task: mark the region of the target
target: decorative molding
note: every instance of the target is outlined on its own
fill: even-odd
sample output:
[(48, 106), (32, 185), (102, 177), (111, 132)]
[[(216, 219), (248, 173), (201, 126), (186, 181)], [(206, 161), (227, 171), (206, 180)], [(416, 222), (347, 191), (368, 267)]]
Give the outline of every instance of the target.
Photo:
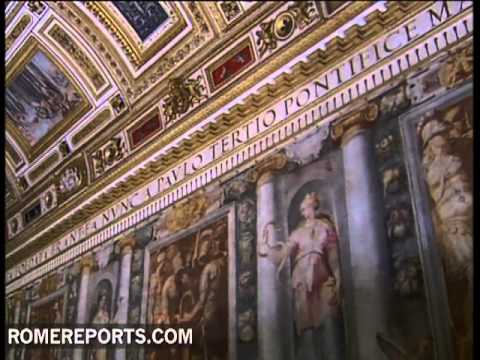
[(261, 160), (260, 162), (256, 163), (255, 167), (251, 170), (249, 172), (247, 176), (248, 180), (253, 182), (257, 182), (257, 186), (260, 186), (270, 181), (279, 170), (286, 169), (289, 162), (289, 160), (284, 151), (280, 151)]
[(130, 235), (128, 235), (119, 240), (118, 244), (121, 250), (122, 254), (130, 252), (135, 248), (137, 242), (134, 236)]
[(85, 126), (72, 137), (72, 143), (75, 145), (79, 144), (80, 142), (95, 131), (103, 127), (104, 123), (112, 117), (111, 111), (109, 109), (105, 109), (99, 113), (93, 120), (89, 121), (87, 125)]
[(102, 75), (95, 66), (90, 59), (78, 46), (68, 34), (57, 24), (52, 27), (48, 33), (74, 60), (85, 73), (92, 83), (95, 89), (98, 90), (106, 85), (106, 81)]
[(56, 162), (60, 160), (59, 154), (57, 152), (53, 152), (50, 156), (48, 156), (46, 160), (44, 160), (34, 169), (30, 172), (28, 174), (28, 178), (33, 182), (37, 181), (41, 176), (45, 175), (46, 171), (50, 169)]
[(238, 2), (236, 1), (221, 1), (217, 3), (217, 5), (220, 9), (223, 16), (227, 23), (229, 23), (236, 19), (236, 18), (242, 14), (242, 10)]
[(79, 262), (81, 270), (84, 271), (85, 269), (90, 270), (92, 270), (96, 268), (97, 267), (97, 263), (94, 255), (93, 254), (89, 254), (84, 256), (83, 256)]
[(44, 3), (40, 1), (27, 1), (27, 7), (28, 7), (30, 11), (39, 15), (44, 11), (46, 7)]
[(127, 151), (124, 139), (122, 136), (116, 136), (110, 140), (107, 144), (96, 151), (89, 156), (92, 162), (93, 169), (93, 178), (97, 178), (110, 168), (123, 159)]
[(258, 49), (261, 57), (267, 53), (267, 51), (276, 50), (278, 42), (286, 40), (292, 36), (296, 29), (302, 30), (314, 21), (315, 6), (313, 1), (301, 1), (289, 7), (284, 11), (279, 14), (272, 20), (260, 24), (260, 30), (256, 31)]
[[(281, 76), (278, 81), (280, 92), (276, 91), (272, 92), (272, 87), (266, 86), (261, 89), (259, 95), (250, 96), (247, 100), (248, 107), (240, 106), (236, 106), (231, 110), (232, 115), (238, 113), (241, 119), (248, 114), (258, 112), (262, 105), (268, 100), (275, 96), (286, 91), (297, 84), (308, 79), (310, 72), (302, 72), (287, 78)], [(147, 147), (135, 153), (135, 161), (140, 161), (167, 144), (192, 126), (201, 119), (212, 111), (209, 107), (193, 114), (191, 118), (186, 119), (174, 127), (175, 131), (168, 131), (163, 133), (161, 139), (148, 148)], [(259, 72), (257, 71), (251, 81), (242, 81), (241, 85), (225, 91), (224, 95), (220, 97), (221, 104), (216, 98), (212, 106), (219, 106), (223, 104), (226, 96), (230, 99), (234, 98), (256, 81), (260, 77), (264, 76), (268, 73), (269, 69), (263, 69)], [(230, 119), (224, 119), (222, 115), (217, 124), (213, 130), (211, 125), (208, 125), (207, 131), (195, 135), (193, 141), (187, 140), (188, 143), (198, 145), (202, 144), (205, 140), (205, 136), (211, 139), (218, 134), (218, 129), (226, 129), (228, 124), (233, 124)], [(88, 27), (82, 25), (84, 22), (70, 10), (66, 6), (71, 4), (63, 3), (53, 3), (52, 6), (57, 7), (58, 4), (59, 11), (63, 12), (80, 28), (87, 32), (87, 36), (93, 36)], [(344, 21), (365, 9), (370, 5), (367, 3), (363, 3), (358, 5), (355, 4), (345, 11), (347, 13), (341, 18), (337, 20), (340, 22)], [(322, 34), (326, 34), (338, 23), (332, 22), (325, 25), (320, 34), (316, 34), (318, 38)], [(117, 174), (123, 174), (128, 167), (126, 165), (111, 171), (109, 175)], [(124, 84), (121, 74), (116, 69), (117, 63), (113, 62), (111, 64), (113, 71), (117, 72), (117, 77), (122, 84)], [(90, 39), (93, 45), (99, 45), (98, 38), (96, 37)], [(101, 53), (105, 53), (106, 48), (102, 46), (96, 46)], [(274, 67), (278, 65), (278, 61), (273, 61)], [(107, 60), (112, 62), (112, 58), (107, 55)], [(75, 134), (73, 143), (78, 140)], [(88, 124), (84, 129), (91, 128)], [(288, 57), (292, 53), (288, 50)], [(102, 188), (99, 183), (97, 189)], [(392, 8), (397, 6), (393, 3)], [(303, 43), (303, 38), (299, 43)], [(241, 108), (240, 112), (236, 111)], [(230, 117), (230, 113), (226, 116)], [(187, 148), (191, 149), (191, 145)]]
[(9, 34), (6, 39), (5, 42), (5, 48), (6, 52), (8, 51), (13, 44), (20, 36), (30, 23), (32, 19), (30, 15), (26, 14), (18, 21), (18, 22), (13, 29)]

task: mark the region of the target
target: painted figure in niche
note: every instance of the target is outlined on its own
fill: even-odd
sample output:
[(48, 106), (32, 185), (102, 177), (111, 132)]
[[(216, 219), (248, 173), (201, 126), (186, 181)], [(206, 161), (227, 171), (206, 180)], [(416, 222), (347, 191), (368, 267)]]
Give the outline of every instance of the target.
[(274, 247), (277, 251), (276, 257), (279, 262), (278, 270), (279, 274), (288, 258), (292, 259), (292, 284), (294, 300), (294, 315), (297, 335), (300, 342), (298, 353), (298, 359), (308, 358), (337, 360), (344, 359), (340, 291), (341, 282), (338, 249), (338, 241), (335, 227), (328, 215), (318, 213), (320, 202), (319, 195), (314, 192), (306, 194), (300, 206), (300, 210), (304, 219), (292, 232), (287, 242), (281, 243)]
[(473, 254), (472, 209), (473, 201), (471, 184), (472, 174), (471, 170), (472, 142), (472, 135), (470, 117), (468, 111), (462, 111), (462, 105), (457, 105), (443, 113), (438, 113), (426, 120), (420, 130), (420, 134), (423, 145), (423, 164), (425, 171), (429, 192), (433, 202), (433, 218), (443, 262), (449, 299), (451, 320), (454, 331), (457, 356), (460, 360), (472, 358), (473, 332), (472, 316), (473, 306)]
[[(92, 325), (99, 326), (106, 325), (110, 324), (111, 320), (110, 304), (111, 296), (106, 286), (101, 286), (105, 283), (99, 285), (100, 290), (98, 292), (98, 299), (91, 320)], [(108, 350), (104, 347), (99, 347), (89, 351), (88, 360), (108, 360)]]

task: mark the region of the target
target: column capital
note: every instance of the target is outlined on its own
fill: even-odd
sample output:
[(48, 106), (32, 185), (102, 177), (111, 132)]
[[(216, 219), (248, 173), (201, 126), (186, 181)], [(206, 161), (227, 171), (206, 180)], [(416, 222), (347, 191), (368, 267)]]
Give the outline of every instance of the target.
[(269, 156), (259, 161), (252, 170), (248, 174), (249, 181), (258, 183), (257, 184), (258, 187), (272, 180), (274, 174), (279, 171), (286, 168), (289, 160), (285, 153), (282, 150)]
[(23, 300), (25, 298), (25, 294), (23, 290), (21, 290), (14, 293), (11, 298), (14, 302), (18, 302)]
[(96, 265), (96, 260), (93, 254), (86, 254), (80, 261), (80, 268), (82, 271), (85, 270), (89, 270), (93, 269)]
[(334, 141), (340, 141), (344, 144), (360, 131), (372, 125), (377, 120), (379, 112), (378, 105), (374, 103), (367, 103), (360, 108), (353, 111), (353, 114), (333, 122), (331, 126), (331, 136)]
[(136, 242), (136, 241), (135, 237), (131, 234), (128, 234), (119, 240), (118, 244), (120, 248), (122, 254), (124, 254), (132, 251), (135, 246)]

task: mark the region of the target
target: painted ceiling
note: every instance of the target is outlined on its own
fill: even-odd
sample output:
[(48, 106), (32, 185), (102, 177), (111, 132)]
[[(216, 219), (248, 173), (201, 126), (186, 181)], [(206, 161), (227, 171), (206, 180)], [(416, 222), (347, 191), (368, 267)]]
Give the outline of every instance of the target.
[[(351, 21), (364, 13), (360, 26), (365, 26), (365, 16), (381, 24), (385, 7), (372, 1), (290, 2), (257, 1), (177, 2), (77, 2), (22, 1), (7, 3), (5, 8), (6, 30), (6, 143), (8, 240), (6, 253), (22, 244), (52, 219), (83, 211), (88, 215), (97, 212), (112, 199), (148, 180), (149, 174), (168, 164), (172, 164), (191, 150), (230, 127), (233, 122), (223, 116), (250, 98), (252, 112), (273, 96), (254, 95), (272, 89), (273, 79), (284, 77), (282, 67), (304, 61), (307, 49), (312, 55), (319, 40), (327, 38), (336, 51), (324, 53), (319, 59), (350, 49), (355, 43), (342, 40), (351, 26), (349, 35), (360, 38), (359, 25)], [(408, 5), (393, 5), (394, 11), (408, 12)], [(277, 94), (288, 92), (284, 78), (282, 87)], [(135, 177), (129, 176), (134, 167), (139, 167)]]

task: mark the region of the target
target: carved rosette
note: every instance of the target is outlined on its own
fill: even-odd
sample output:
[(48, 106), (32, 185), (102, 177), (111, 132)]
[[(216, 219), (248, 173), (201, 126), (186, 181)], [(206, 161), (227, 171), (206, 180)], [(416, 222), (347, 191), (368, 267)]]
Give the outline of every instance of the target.
[(316, 14), (315, 5), (310, 1), (302, 1), (296, 3), (277, 15), (274, 19), (260, 24), (260, 30), (256, 31), (258, 49), (261, 57), (262, 56), (269, 51), (275, 50), (278, 46), (278, 43), (289, 39), (297, 29), (301, 30), (303, 29), (314, 21)]

